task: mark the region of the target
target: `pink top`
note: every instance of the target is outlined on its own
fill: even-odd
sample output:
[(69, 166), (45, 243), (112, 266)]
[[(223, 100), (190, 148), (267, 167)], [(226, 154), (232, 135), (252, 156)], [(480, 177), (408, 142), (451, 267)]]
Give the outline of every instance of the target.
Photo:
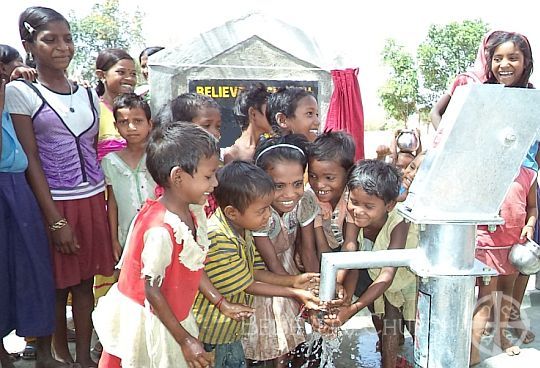
[(501, 217), (505, 220), (505, 224), (497, 226), (494, 232), (488, 231), (488, 226), (484, 225), (478, 226), (477, 233), (477, 248), (482, 248), (486, 249), (493, 248), (508, 248), (519, 242), (522, 229), (526, 222), (527, 197), (531, 187), (537, 174), (532, 170), (522, 166), (517, 177), (511, 185), (501, 207), (500, 213)]

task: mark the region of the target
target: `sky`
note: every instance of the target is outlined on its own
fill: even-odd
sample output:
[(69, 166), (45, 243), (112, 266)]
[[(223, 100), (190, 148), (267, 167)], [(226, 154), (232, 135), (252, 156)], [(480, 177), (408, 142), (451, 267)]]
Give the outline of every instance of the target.
[[(430, 24), (446, 24), (467, 19), (481, 19), (495, 29), (521, 32), (529, 38), (535, 59), (540, 60), (537, 48), (540, 49), (540, 30), (537, 12), (532, 10), (533, 0), (523, 0), (515, 3), (498, 0), (452, 0), (448, 1), (430, 0), (378, 0), (374, 1), (344, 0), (321, 1), (307, 0), (228, 0), (197, 0), (193, 1), (179, 0), (120, 0), (121, 9), (131, 13), (138, 8), (144, 13), (143, 31), (147, 46), (174, 46), (190, 40), (198, 34), (220, 25), (225, 22), (256, 11), (282, 20), (301, 29), (316, 40), (327, 60), (340, 60), (340, 63), (333, 62), (320, 66), (328, 70), (347, 67), (359, 68), (358, 76), (362, 97), (366, 122), (384, 120), (384, 113), (378, 104), (377, 91), (385, 82), (387, 73), (381, 62), (380, 54), (386, 39), (393, 38), (414, 54), (417, 46), (426, 38)], [(53, 8), (66, 16), (72, 10), (80, 17), (88, 14), (92, 5), (103, 0), (20, 0), (3, 2), (0, 26), (0, 43), (6, 43), (23, 51), (18, 34), (18, 16), (28, 6), (41, 5)], [(532, 75), (532, 82), (538, 85), (540, 81), (540, 70)], [(135, 58), (138, 52), (131, 52)]]

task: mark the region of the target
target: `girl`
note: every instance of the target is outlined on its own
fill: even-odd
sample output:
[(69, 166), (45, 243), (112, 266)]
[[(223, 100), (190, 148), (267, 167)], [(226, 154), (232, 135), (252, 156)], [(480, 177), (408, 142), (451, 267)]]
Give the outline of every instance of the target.
[(120, 136), (118, 131), (114, 128), (114, 117), (112, 113), (112, 109), (115, 98), (122, 93), (128, 93), (133, 92), (137, 79), (135, 64), (133, 58), (125, 51), (121, 49), (107, 49), (100, 52), (96, 60), (96, 75), (99, 79), (96, 91), (100, 99), (100, 122), (98, 144), (98, 159), (101, 160), (106, 154), (123, 149), (126, 145), (125, 139)]
[[(535, 171), (531, 169), (537, 155), (538, 145), (534, 144), (529, 152), (508, 192), (502, 205), (500, 214), (506, 224), (497, 226), (494, 232), (486, 226), (478, 226), (476, 258), (498, 271), (499, 276), (491, 278), (488, 286), (480, 281), (477, 306), (473, 318), (471, 357), (471, 365), (478, 363), (480, 359), (478, 345), (493, 306), (492, 294), (498, 291), (504, 294), (498, 307), (499, 325), (495, 327), (494, 342), (510, 355), (519, 354), (519, 347), (513, 345), (504, 333), (509, 320), (509, 312), (513, 309), (512, 300), (522, 300), (514, 295), (514, 289), (524, 292), (523, 282), (527, 283), (528, 277), (520, 275), (508, 260), (509, 251), (514, 244), (520, 243), (533, 236), (537, 215)], [(486, 83), (491, 84), (499, 83), (509, 87), (530, 88), (529, 78), (533, 70), (532, 53), (528, 40), (521, 34), (509, 32), (497, 32), (490, 37), (486, 47), (486, 56), (488, 63), (486, 70)], [(519, 310), (518, 304), (515, 309)]]
[(90, 356), (90, 344), (92, 328), (91, 315), (94, 300), (92, 292), (93, 276), (99, 274), (111, 275), (114, 267), (104, 200), (104, 178), (98, 162), (95, 146), (98, 130), (98, 99), (91, 91), (73, 84), (64, 75), (75, 52), (69, 25), (66, 19), (53, 9), (42, 7), (30, 7), (21, 14), (19, 21), (19, 33), (28, 56), (35, 61), (38, 77), (35, 83), (16, 81), (9, 85), (6, 92), (6, 105), (11, 114), (17, 134), (28, 159), (27, 177), (41, 209), (44, 220), (48, 225), (56, 288), (56, 325), (54, 340), (56, 357), (65, 362), (73, 362), (67, 343), (65, 310), (68, 294), (72, 294), (72, 305), (76, 331), (76, 361), (84, 367), (96, 367)]
[(320, 124), (317, 101), (314, 96), (301, 87), (285, 87), (279, 89), (268, 98), (267, 118), (276, 134), (283, 135), (294, 133), (304, 135), (311, 143), (317, 137)]
[(346, 226), (347, 204), (348, 193), (346, 189), (347, 175), (354, 164), (355, 144), (350, 134), (343, 132), (327, 132), (320, 136), (309, 146), (308, 153), (309, 160), (308, 173), (310, 189), (316, 196), (320, 211), (315, 220), (315, 230), (316, 240), (319, 256), (324, 252), (340, 250), (344, 239), (344, 230)]
[[(208, 367), (212, 357), (204, 351), (203, 346), (197, 339), (198, 331), (191, 309), (201, 280), (209, 244), (207, 236), (206, 219), (201, 206), (190, 207), (191, 204), (202, 204), (217, 185), (215, 173), (219, 163), (217, 141), (202, 129), (191, 124), (179, 123), (167, 123), (152, 132), (147, 149), (147, 167), (156, 183), (165, 189), (159, 200), (148, 200), (133, 222), (119, 280), (100, 301), (94, 315), (95, 327), (104, 349), (100, 363), (100, 367)], [(211, 294), (220, 301), (220, 294), (213, 289)]]
[(239, 159), (253, 163), (253, 154), (261, 136), (270, 134), (272, 130), (266, 116), (267, 101), (269, 94), (265, 85), (261, 83), (256, 83), (241, 91), (237, 98), (233, 112), (237, 121), (241, 128), (242, 133), (232, 146), (224, 149), (224, 162), (227, 163)]
[(5, 86), (15, 68), (31, 73), (28, 77), (33, 77), (32, 69), (25, 67), (17, 50), (7, 45), (0, 45), (0, 110), (2, 117), (0, 137), (0, 259), (2, 272), (0, 274), (0, 331), (0, 367), (5, 368), (13, 368), (13, 361), (3, 346), (2, 339), (14, 329), (21, 336), (37, 336), (37, 367), (60, 367), (65, 365), (53, 359), (51, 353), (51, 336), (54, 330), (54, 281), (50, 262), (51, 258), (47, 240), (38, 205), (25, 177), (28, 160), (17, 138), (10, 115), (4, 108)]
[[(270, 271), (280, 274), (296, 275), (300, 273), (294, 261), (294, 245), (298, 228), (312, 223), (316, 215), (317, 206), (313, 197), (302, 198), (304, 193), (303, 177), (307, 162), (305, 147), (306, 141), (302, 136), (292, 134), (279, 138), (270, 138), (259, 145), (255, 153), (255, 164), (267, 172), (272, 178), (275, 188), (275, 195), (272, 204), (272, 214), (268, 226), (260, 231), (254, 233), (256, 247)], [(284, 367), (293, 362), (291, 354), (306, 338), (303, 322), (297, 321), (296, 317), (299, 311), (299, 306), (295, 300), (289, 298), (256, 296), (252, 306), (256, 311), (251, 321), (248, 333), (244, 339), (244, 347), (247, 360), (274, 360), (274, 367)]]
[(144, 84), (139, 86), (135, 89), (135, 93), (143, 97), (146, 101), (150, 101), (150, 86), (147, 84), (148, 80), (148, 57), (164, 49), (164, 47), (156, 46), (151, 47), (147, 47), (140, 53), (139, 57), (139, 61)]

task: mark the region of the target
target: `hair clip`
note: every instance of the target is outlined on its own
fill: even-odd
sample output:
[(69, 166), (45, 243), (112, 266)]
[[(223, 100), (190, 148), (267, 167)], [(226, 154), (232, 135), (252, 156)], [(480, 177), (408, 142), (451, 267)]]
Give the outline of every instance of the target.
[(36, 30), (27, 22), (23, 22), (23, 24), (25, 28), (29, 33), (30, 35), (34, 35), (33, 34)]

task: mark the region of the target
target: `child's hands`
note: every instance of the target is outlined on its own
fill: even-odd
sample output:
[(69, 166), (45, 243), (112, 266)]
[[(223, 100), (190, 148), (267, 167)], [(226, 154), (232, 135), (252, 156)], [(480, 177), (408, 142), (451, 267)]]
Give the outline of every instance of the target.
[(14, 69), (11, 74), (10, 79), (12, 81), (21, 78), (31, 82), (36, 80), (37, 78), (37, 71), (36, 69), (25, 66), (19, 66)]
[(316, 310), (320, 309), (320, 299), (314, 294), (310, 291), (301, 289), (294, 289), (294, 291), (296, 298), (300, 303), (304, 304), (307, 309), (311, 309)]
[(80, 248), (77, 239), (68, 222), (68, 224), (57, 230), (50, 232), (53, 244), (56, 250), (64, 254), (77, 254)]
[(190, 336), (180, 341), (180, 346), (185, 359), (188, 364), (189, 368), (204, 368), (212, 366), (214, 362), (214, 354), (205, 351), (201, 342), (195, 338)]
[(306, 273), (302, 274), (293, 276), (294, 280), (292, 287), (305, 290), (311, 291), (314, 295), (318, 296), (319, 291), (320, 275), (319, 273)]
[(357, 313), (357, 309), (355, 305), (351, 305), (343, 306), (337, 309), (337, 311), (332, 311), (324, 316), (324, 324), (331, 328), (340, 327), (344, 324), (353, 316)]
[(230, 303), (224, 299), (219, 308), (219, 311), (226, 316), (236, 321), (241, 321), (247, 319), (251, 317), (255, 311), (254, 309), (246, 305), (242, 304)]
[(112, 241), (112, 245), (113, 257), (116, 263), (117, 262), (119, 261), (122, 254), (122, 248), (118, 240), (114, 240), (116, 241)]
[(528, 239), (532, 239), (534, 236), (534, 230), (535, 232), (534, 226), (530, 225), (525, 225), (522, 229), (520, 237), (520, 241), (523, 243)]
[(377, 146), (376, 151), (377, 158), (378, 160), (382, 160), (385, 157), (391, 154), (390, 146), (389, 148), (388, 146), (383, 144), (384, 145), (381, 145)]

